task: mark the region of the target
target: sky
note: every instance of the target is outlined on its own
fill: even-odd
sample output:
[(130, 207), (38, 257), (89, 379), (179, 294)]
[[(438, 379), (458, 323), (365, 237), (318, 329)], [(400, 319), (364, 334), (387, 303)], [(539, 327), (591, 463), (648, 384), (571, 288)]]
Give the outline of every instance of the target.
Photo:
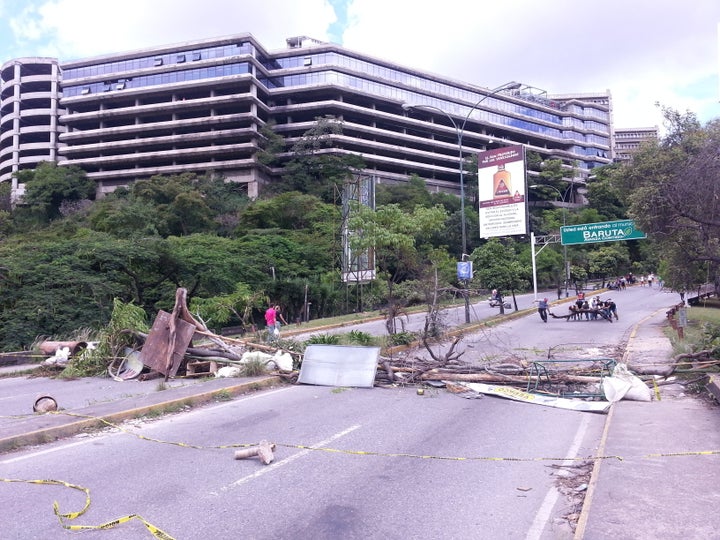
[(90, 0), (0, 0), (0, 64), (17, 57), (48, 56), (64, 61), (157, 46), (250, 32), (270, 51), (286, 48), (285, 38), (301, 35), (338, 44), (355, 51), (405, 66), (493, 89), (513, 80), (554, 95), (611, 91), (615, 127), (656, 127), (663, 131), (662, 107), (695, 114), (703, 124), (720, 117), (719, 50), (720, 0), (606, 0), (599, 2), (584, 0), (309, 0)]

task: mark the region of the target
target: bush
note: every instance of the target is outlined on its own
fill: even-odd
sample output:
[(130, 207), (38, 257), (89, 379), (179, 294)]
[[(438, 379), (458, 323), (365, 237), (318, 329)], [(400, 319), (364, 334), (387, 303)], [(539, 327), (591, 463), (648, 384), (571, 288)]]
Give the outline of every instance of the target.
[(356, 344), (360, 345), (365, 346), (372, 344), (374, 339), (372, 335), (368, 333), (356, 330), (351, 330), (347, 335), (348, 342), (351, 344)]
[(324, 334), (319, 334), (310, 337), (305, 343), (309, 345), (312, 344), (316, 344), (335, 345), (340, 344), (340, 336), (336, 335)]
[(387, 336), (388, 344), (392, 346), (401, 345), (409, 345), (415, 341), (417, 337), (414, 333), (410, 332), (398, 332), (400, 333), (391, 334)]

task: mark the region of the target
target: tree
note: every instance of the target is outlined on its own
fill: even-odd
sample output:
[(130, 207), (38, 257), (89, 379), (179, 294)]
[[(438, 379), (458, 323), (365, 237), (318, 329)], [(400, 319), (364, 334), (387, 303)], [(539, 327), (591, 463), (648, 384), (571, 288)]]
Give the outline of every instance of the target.
[(604, 283), (607, 278), (619, 276), (625, 274), (629, 266), (629, 262), (628, 250), (624, 243), (616, 243), (609, 245), (604, 245), (592, 251), (588, 254), (589, 264), (589, 269), (591, 273), (602, 278)]
[(703, 267), (719, 289), (718, 266), (720, 262), (720, 165), (720, 120), (715, 120), (702, 127), (692, 113), (681, 114), (665, 108), (664, 114), (668, 127), (668, 135), (655, 144), (646, 144), (635, 154), (632, 163), (626, 168), (625, 185), (629, 192), (629, 215), (636, 220), (638, 227), (657, 243), (663, 256), (691, 267), (689, 272), (684, 271), (665, 278), (672, 287), (690, 288), (698, 283), (680, 283), (689, 279), (697, 279), (699, 268)]
[(332, 117), (316, 118), (316, 123), (295, 144), (292, 149), (292, 159), (287, 165), (283, 179), (269, 187), (273, 192), (297, 191), (317, 196), (326, 203), (333, 203), (336, 189), (356, 171), (364, 168), (364, 161), (359, 155), (346, 153), (337, 151), (337, 137), (342, 134), (342, 123)]
[(610, 221), (627, 219), (627, 191), (623, 190), (623, 183), (624, 165), (617, 163), (593, 169), (593, 174), (588, 181), (587, 186), (588, 191), (587, 195), (589, 208), (598, 211), (599, 221)]
[[(67, 337), (82, 328), (98, 329), (108, 322), (114, 297), (149, 308), (157, 297), (155, 291), (167, 278), (166, 273), (172, 268), (156, 238), (149, 241), (121, 240), (102, 233), (80, 229), (63, 237), (54, 230), (28, 236), (16, 235), (0, 244), (0, 258), (7, 269), (0, 281), (0, 342), (4, 350), (16, 350), (28, 347), (39, 336)], [(168, 299), (171, 306), (173, 296)]]
[(42, 162), (33, 170), (24, 170), (17, 173), (19, 182), (25, 183), (25, 193), (23, 197), (23, 205), (42, 222), (46, 223), (61, 217), (61, 206), (64, 202), (94, 199), (96, 187), (94, 181), (88, 178), (83, 170), (75, 166), (59, 166), (53, 162)]
[[(527, 287), (528, 283), (527, 278), (531, 273), (530, 269), (521, 263), (514, 250), (514, 241), (509, 239), (505, 245), (497, 238), (491, 238), (482, 246), (473, 251), (471, 257), (475, 271), (475, 280), (479, 282), (481, 287), (488, 289), (497, 289), (499, 293), (510, 291), (514, 297), (515, 291)], [(500, 312), (504, 314), (504, 307), (501, 301)]]
[(205, 298), (196, 297), (191, 302), (189, 308), (191, 312), (199, 314), (205, 324), (209, 327), (229, 323), (233, 318), (244, 326), (250, 325), (252, 309), (260, 309), (268, 303), (263, 291), (253, 291), (246, 283), (236, 283), (235, 289), (231, 293)]
[(374, 250), (377, 268), (386, 278), (388, 290), (388, 298), (393, 302), (393, 286), (400, 282), (420, 275), (422, 266), (429, 264), (430, 242), (431, 236), (442, 228), (447, 216), (445, 210), (440, 207), (427, 208), (418, 206), (411, 212), (403, 212), (399, 205), (391, 204), (373, 210), (363, 205), (358, 205), (348, 222), (349, 229), (356, 232), (350, 239), (351, 249), (359, 251)]

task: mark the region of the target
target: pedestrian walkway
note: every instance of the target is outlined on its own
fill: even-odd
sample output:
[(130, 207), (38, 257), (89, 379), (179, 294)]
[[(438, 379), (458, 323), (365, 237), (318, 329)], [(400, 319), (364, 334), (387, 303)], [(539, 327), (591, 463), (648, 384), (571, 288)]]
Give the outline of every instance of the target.
[[(652, 403), (622, 400), (612, 406), (607, 418), (602, 441), (597, 455), (606, 457), (596, 461), (575, 537), (576, 540), (699, 540), (720, 539), (720, 515), (717, 511), (720, 489), (716, 474), (720, 457), (720, 406), (709, 400), (687, 395), (682, 386), (658, 386)], [(624, 361), (630, 366), (659, 366), (671, 363), (672, 347), (663, 329), (667, 326), (664, 312), (659, 312), (643, 321), (631, 334)]]
[[(84, 431), (122, 422), (129, 419), (150, 415), (177, 412), (184, 407), (201, 405), (210, 402), (230, 399), (234, 396), (280, 384), (280, 379), (275, 376), (199, 379), (175, 379), (164, 383), (162, 379), (146, 381), (129, 380), (125, 381), (94, 377), (68, 381), (41, 377), (35, 378), (0, 378), (0, 402), (2, 413), (0, 417), (0, 453), (27, 446), (41, 444), (62, 438), (72, 436)], [(34, 404), (44, 396), (53, 399), (58, 411), (42, 414), (33, 413)], [(9, 396), (9, 390), (12, 385), (13, 395)]]

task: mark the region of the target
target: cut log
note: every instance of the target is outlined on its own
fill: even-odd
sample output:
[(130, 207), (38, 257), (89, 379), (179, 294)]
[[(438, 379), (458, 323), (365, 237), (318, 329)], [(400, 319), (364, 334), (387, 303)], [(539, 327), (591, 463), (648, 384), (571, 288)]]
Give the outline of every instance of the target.
[(263, 464), (268, 465), (274, 460), (273, 451), (276, 445), (265, 440), (262, 440), (259, 445), (235, 451), (235, 459), (243, 459), (251, 457), (258, 456)]

